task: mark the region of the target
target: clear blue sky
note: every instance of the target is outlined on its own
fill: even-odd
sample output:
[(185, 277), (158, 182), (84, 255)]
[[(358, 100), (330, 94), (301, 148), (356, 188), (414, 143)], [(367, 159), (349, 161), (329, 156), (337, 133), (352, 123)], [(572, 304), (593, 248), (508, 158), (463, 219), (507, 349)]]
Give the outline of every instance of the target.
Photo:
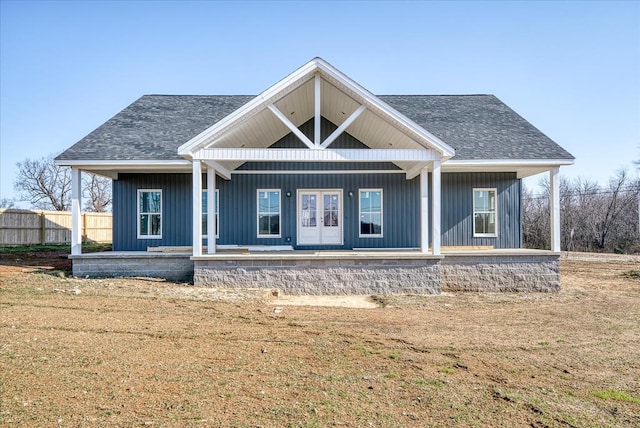
[(319, 55), (375, 94), (494, 94), (578, 158), (574, 166), (561, 169), (562, 175), (588, 177), (603, 183), (621, 167), (632, 169), (632, 161), (640, 157), (640, 1), (539, 2), (229, 2), (106, 2), (0, 1), (1, 158), (0, 197), (12, 198), (16, 162), (63, 151), (143, 94), (257, 94), (314, 57)]

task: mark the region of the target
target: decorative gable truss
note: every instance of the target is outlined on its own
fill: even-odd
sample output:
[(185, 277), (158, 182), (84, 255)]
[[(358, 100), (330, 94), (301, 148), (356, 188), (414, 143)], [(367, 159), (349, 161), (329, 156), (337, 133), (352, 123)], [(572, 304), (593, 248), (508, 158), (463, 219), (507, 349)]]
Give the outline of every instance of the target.
[[(233, 113), (200, 134), (179, 148), (179, 155), (204, 162), (224, 178), (230, 179), (232, 171), (244, 163), (250, 161), (354, 162), (392, 162), (406, 172), (407, 180), (419, 175), (422, 169), (430, 167), (433, 161), (443, 161), (455, 155), (452, 148), (392, 108), (323, 60), (316, 58), (276, 84)], [(331, 149), (331, 144), (346, 131), (368, 146), (368, 150)], [(274, 149), (268, 147), (289, 133), (293, 133), (306, 147), (302, 149)], [(322, 116), (337, 125), (337, 129), (322, 141), (320, 132), (320, 123)], [(299, 130), (300, 125), (311, 119), (315, 120), (313, 140)]]

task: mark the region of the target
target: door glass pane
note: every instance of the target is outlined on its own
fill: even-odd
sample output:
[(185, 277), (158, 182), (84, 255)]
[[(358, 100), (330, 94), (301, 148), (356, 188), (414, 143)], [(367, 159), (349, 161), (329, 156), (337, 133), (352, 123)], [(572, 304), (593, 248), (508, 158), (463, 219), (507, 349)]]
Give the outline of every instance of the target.
[(338, 196), (334, 194), (329, 195), (324, 195), (323, 199), (324, 207), (323, 217), (324, 219), (324, 227), (338, 227)]
[(302, 227), (316, 227), (317, 221), (316, 199), (314, 195), (306, 195), (302, 194), (302, 210), (301, 215), (302, 219)]

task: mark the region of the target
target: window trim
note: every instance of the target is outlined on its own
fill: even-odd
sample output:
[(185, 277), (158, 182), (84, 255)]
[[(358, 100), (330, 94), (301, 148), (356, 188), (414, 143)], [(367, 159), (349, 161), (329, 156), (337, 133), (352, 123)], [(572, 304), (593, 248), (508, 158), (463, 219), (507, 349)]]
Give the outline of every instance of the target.
[[(472, 200), (473, 208), (472, 216), (473, 230), (473, 237), (497, 237), (499, 228), (498, 203), (498, 193), (497, 188), (479, 188), (473, 188)], [(493, 191), (495, 194), (494, 204), (495, 224), (495, 233), (476, 233), (476, 224), (475, 217), (476, 213), (492, 213), (489, 211), (476, 211), (475, 199), (475, 195), (476, 191), (484, 191), (488, 192)]]
[[(358, 236), (360, 238), (384, 238), (384, 192), (382, 188), (362, 188), (364, 189), (359, 189), (358, 196)], [(378, 190), (380, 193), (380, 225), (381, 227), (380, 234), (362, 234), (361, 229), (361, 219), (362, 211), (361, 200), (362, 192), (377, 192)]]
[[(219, 225), (219, 189), (215, 188), (215, 193), (216, 201), (214, 214), (216, 219), (216, 233), (215, 238), (219, 240), (219, 234), (220, 230)], [(202, 236), (204, 239), (208, 239), (207, 230), (203, 224), (202, 231)], [(207, 215), (207, 222), (208, 220), (208, 213), (206, 208), (203, 204), (202, 216)], [(208, 189), (202, 189), (202, 194), (208, 193)]]
[[(256, 189), (256, 230), (257, 238), (281, 238), (282, 234), (282, 193), (281, 189)], [(279, 209), (278, 213), (279, 219), (279, 232), (277, 235), (271, 234), (260, 234), (260, 192), (278, 192), (279, 203), (278, 205)], [(275, 213), (268, 212), (267, 214), (273, 215)]]
[[(163, 202), (162, 189), (137, 189), (137, 194), (136, 207), (137, 215), (136, 219), (137, 225), (137, 239), (162, 239), (163, 226), (162, 221)], [(141, 235), (141, 225), (140, 223), (141, 215), (160, 215), (160, 220), (159, 235)], [(140, 209), (140, 198), (142, 193), (151, 193), (156, 192), (160, 194), (160, 212), (141, 212)]]

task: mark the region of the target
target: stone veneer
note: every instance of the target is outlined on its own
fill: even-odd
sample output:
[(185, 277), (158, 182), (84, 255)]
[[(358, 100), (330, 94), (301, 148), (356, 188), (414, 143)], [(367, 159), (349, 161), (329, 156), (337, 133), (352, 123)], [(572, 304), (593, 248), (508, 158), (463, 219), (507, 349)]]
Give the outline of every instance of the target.
[(322, 253), (253, 254), (247, 255), (221, 254), (191, 258), (189, 253), (172, 253), (122, 252), (93, 253), (71, 256), (74, 276), (105, 277), (137, 276), (160, 277), (175, 281), (193, 281), (194, 285), (224, 288), (253, 288), (278, 289), (287, 294), (333, 295), (380, 294), (437, 294), (443, 291), (493, 291), (556, 292), (560, 290), (560, 268), (559, 255), (551, 252), (517, 250), (513, 251), (458, 252), (436, 257), (413, 252), (401, 253)]
[(105, 252), (101, 253), (90, 253), (71, 256), (73, 268), (73, 275), (79, 277), (120, 277), (135, 276), (164, 278), (173, 281), (180, 281), (189, 282), (193, 280), (194, 264), (190, 258), (191, 254), (169, 253), (125, 252)]
[(250, 259), (246, 258), (195, 260), (194, 284), (198, 286), (212, 286), (226, 288), (255, 288), (278, 289), (285, 294), (351, 295), (374, 294), (438, 294), (440, 290), (440, 269), (438, 263), (441, 257), (410, 257), (404, 258), (385, 256), (316, 256), (312, 255), (302, 258), (290, 258), (259, 257)]
[(560, 290), (560, 268), (559, 255), (554, 253), (544, 255), (527, 253), (520, 254), (484, 255), (470, 253), (470, 254), (447, 255), (441, 262), (442, 291), (497, 291), (540, 292), (556, 292)]

